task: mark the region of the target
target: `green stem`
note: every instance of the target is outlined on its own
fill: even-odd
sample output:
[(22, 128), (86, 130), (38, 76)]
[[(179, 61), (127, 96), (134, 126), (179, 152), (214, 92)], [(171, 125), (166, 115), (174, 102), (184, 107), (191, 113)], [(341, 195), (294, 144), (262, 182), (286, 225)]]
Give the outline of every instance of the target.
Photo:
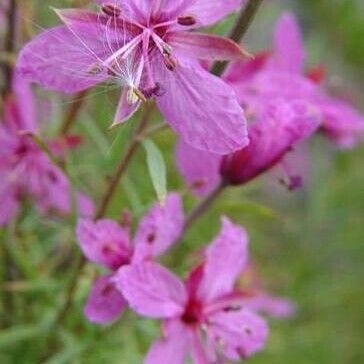
[[(254, 18), (257, 13), (260, 6), (263, 2), (263, 0), (249, 0), (247, 4), (241, 11), (236, 20), (235, 24), (231, 30), (229, 36), (229, 38), (238, 43), (240, 42), (246, 33), (250, 26)], [(217, 62), (212, 69), (212, 73), (219, 76), (223, 74), (229, 62)]]

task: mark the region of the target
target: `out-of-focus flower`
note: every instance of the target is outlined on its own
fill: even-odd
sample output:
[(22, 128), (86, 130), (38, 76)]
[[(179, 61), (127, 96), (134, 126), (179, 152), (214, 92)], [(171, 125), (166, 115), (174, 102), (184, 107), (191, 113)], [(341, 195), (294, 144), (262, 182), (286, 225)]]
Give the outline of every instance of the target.
[(245, 53), (237, 44), (226, 38), (215, 35), (193, 32), (188, 30), (212, 24), (243, 4), (241, 0), (221, 0), (210, 2), (203, 0), (142, 0), (135, 2), (98, 0), (102, 10), (98, 13), (84, 10), (70, 9), (56, 11), (65, 25), (56, 27), (42, 33), (22, 49), (19, 59), (18, 69), (24, 77), (37, 82), (48, 88), (66, 92), (74, 92), (79, 91), (111, 78), (124, 86), (113, 125), (121, 123), (130, 117), (138, 108), (143, 100), (154, 97), (166, 120), (186, 142), (197, 148), (219, 154), (225, 154), (241, 148), (248, 143), (244, 114), (231, 87), (201, 67), (198, 60), (235, 59), (243, 58)]
[(114, 283), (115, 275), (120, 267), (131, 264), (142, 263), (163, 253), (175, 242), (180, 235), (184, 219), (181, 200), (178, 194), (172, 193), (168, 195), (164, 207), (158, 204), (152, 207), (142, 219), (131, 244), (129, 227), (121, 226), (112, 220), (104, 219), (95, 222), (87, 219), (80, 220), (77, 226), (77, 235), (80, 247), (87, 259), (107, 268), (111, 273), (98, 278), (95, 282), (88, 298), (85, 309), (85, 314), (90, 321), (101, 324), (109, 323), (117, 319), (125, 307), (126, 302), (122, 295), (116, 288)]
[(294, 15), (290, 13), (284, 13), (278, 21), (276, 25), (272, 52), (259, 53), (256, 59), (232, 63), (224, 75), (224, 79), (234, 88), (240, 101), (248, 115), (252, 117), (259, 115), (264, 110), (266, 102), (270, 102), (275, 98), (284, 98), (285, 100), (300, 99), (312, 104), (320, 110), (322, 117), (321, 130), (341, 147), (351, 147), (364, 136), (364, 117), (348, 103), (335, 97), (330, 96), (319, 82), (324, 76), (322, 67), (306, 73), (304, 68), (305, 52), (301, 32)]
[[(278, 164), (284, 167), (283, 159), (296, 145), (313, 134), (319, 125), (320, 115), (314, 107), (300, 100), (286, 102), (282, 99), (275, 99), (276, 101), (266, 104), (266, 109), (260, 114), (258, 119), (249, 126), (250, 144), (241, 150), (223, 157), (198, 151), (183, 143), (179, 144), (177, 148), (177, 164), (183, 176), (195, 192), (199, 194), (206, 194), (216, 187), (222, 181), (231, 185), (245, 184)], [(287, 183), (289, 188), (293, 189), (300, 186), (300, 177), (287, 172), (289, 179)]]
[(222, 363), (226, 360), (238, 361), (252, 355), (264, 347), (268, 334), (268, 328), (264, 320), (242, 302), (246, 300), (246, 295), (234, 289), (235, 282), (247, 263), (248, 257), (248, 238), (244, 229), (231, 223), (228, 219), (224, 218), (221, 232), (206, 250), (204, 263), (193, 271), (185, 283), (165, 268), (153, 262), (128, 266), (121, 268), (115, 279), (118, 287), (123, 293), (130, 305), (138, 314), (150, 317), (163, 319), (163, 337), (153, 344), (144, 362), (148, 364), (182, 364), (187, 357), (191, 357), (194, 363)]
[[(0, 125), (0, 194), (2, 205), (0, 216), (0, 224), (6, 224), (18, 214), (22, 197), (29, 196), (35, 203), (40, 212), (46, 213), (52, 210), (66, 214), (71, 212), (73, 205), (81, 215), (87, 216), (93, 214), (93, 204), (85, 195), (76, 192), (72, 193), (70, 184), (64, 173), (34, 141), (34, 140), (23, 132), (37, 134), (37, 113), (34, 100), (30, 86), (18, 77), (14, 77), (12, 94), (4, 101), (3, 119)], [(68, 144), (66, 139), (62, 144), (63, 148)], [(49, 142), (48, 147), (53, 149), (53, 143)], [(59, 153), (60, 148), (56, 148)]]

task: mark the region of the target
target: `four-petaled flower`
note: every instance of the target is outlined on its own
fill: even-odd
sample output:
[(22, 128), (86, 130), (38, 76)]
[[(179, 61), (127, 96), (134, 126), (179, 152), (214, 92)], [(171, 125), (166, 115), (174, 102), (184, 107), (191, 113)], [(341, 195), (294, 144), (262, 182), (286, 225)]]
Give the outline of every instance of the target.
[(164, 318), (163, 329), (163, 338), (155, 342), (151, 348), (145, 360), (145, 364), (182, 364), (189, 355), (195, 364), (210, 363), (221, 363), (227, 360), (239, 360), (250, 356), (264, 347), (268, 334), (268, 329), (264, 320), (248, 307), (244, 305), (246, 298), (245, 294), (234, 289), (235, 282), (247, 263), (248, 257), (248, 238), (245, 230), (224, 218), (221, 232), (206, 250), (204, 263), (193, 270), (185, 284), (167, 269), (154, 262), (126, 266), (120, 269), (115, 278), (116, 285), (123, 293), (130, 305), (138, 314), (154, 318)]
[(117, 319), (126, 306), (126, 302), (123, 296), (116, 288), (114, 283), (115, 275), (118, 269), (126, 265), (144, 262), (163, 253), (178, 239), (182, 228), (184, 217), (180, 198), (178, 194), (172, 193), (168, 195), (164, 206), (157, 204), (151, 208), (141, 220), (133, 240), (133, 245), (130, 241), (129, 227), (122, 227), (113, 220), (103, 219), (95, 222), (88, 219), (81, 219), (77, 226), (77, 235), (80, 246), (84, 254), (89, 260), (107, 268), (111, 273), (96, 279), (86, 304), (85, 313), (89, 320), (101, 324), (109, 323)]
[(18, 69), (23, 76), (40, 83), (45, 87), (66, 92), (77, 92), (111, 78), (124, 85), (114, 123), (119, 124), (131, 116), (138, 108), (142, 100), (154, 97), (167, 122), (179, 133), (186, 142), (197, 148), (219, 154), (226, 154), (247, 145), (248, 141), (244, 113), (236, 99), (234, 91), (218, 77), (212, 75), (201, 66), (199, 60), (232, 59), (244, 58), (245, 53), (237, 44), (226, 38), (215, 35), (188, 31), (217, 21), (240, 6), (241, 0), (146, 0), (131, 1), (121, 0), (107, 1), (97, 0), (101, 7), (101, 12), (73, 9), (55, 10), (65, 25), (56, 27), (42, 33), (29, 43), (21, 52), (18, 63)]

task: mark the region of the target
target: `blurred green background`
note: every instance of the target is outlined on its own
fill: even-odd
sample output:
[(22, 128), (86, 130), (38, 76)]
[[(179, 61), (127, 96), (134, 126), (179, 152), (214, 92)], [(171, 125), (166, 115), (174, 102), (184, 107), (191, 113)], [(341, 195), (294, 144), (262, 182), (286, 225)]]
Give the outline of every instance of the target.
[[(364, 241), (364, 170), (363, 166), (364, 144), (349, 151), (339, 151), (321, 137), (317, 137), (308, 144), (309, 168), (306, 172), (305, 187), (299, 192), (289, 193), (266, 177), (243, 188), (232, 189), (226, 192), (215, 206), (189, 233), (182, 244), (165, 259), (166, 264), (183, 274), (194, 261), (190, 251), (205, 244), (218, 230), (219, 215), (225, 214), (244, 225), (250, 234), (252, 255), (269, 289), (274, 293), (290, 297), (297, 302), (299, 309), (296, 317), (286, 321), (271, 320), (271, 336), (266, 350), (250, 360), (252, 364), (268, 363), (323, 364), (364, 364)], [(55, 308), (61, 304), (71, 270), (79, 253), (73, 237), (74, 217), (65, 222), (60, 219), (40, 219), (28, 205), (27, 209), (19, 224), (2, 233), (4, 239), (11, 242), (13, 257), (21, 268), (18, 285), (3, 286), (2, 294), (7, 291), (16, 292), (16, 311), (10, 314), (14, 325), (10, 329), (0, 331), (0, 364), (38, 363), (44, 352), (44, 347)], [(250, 51), (269, 47), (274, 22), (284, 8), (295, 12), (304, 28), (309, 64), (322, 63), (327, 69), (329, 87), (349, 91), (357, 106), (363, 110), (364, 48), (364, 2), (360, 0), (266, 0), (244, 43)], [(158, 325), (128, 313), (113, 326), (104, 328), (89, 324), (82, 315), (82, 307), (96, 268), (90, 265), (84, 273), (78, 288), (72, 312), (68, 316), (65, 324), (56, 332), (59, 342), (47, 363), (128, 364), (140, 363), (149, 344), (159, 333)], [(80, 116), (74, 131), (85, 135), (85, 144), (69, 156), (69, 169), (78, 186), (89, 193), (97, 200), (106, 182), (102, 177), (112, 173), (135, 122), (131, 121), (119, 130), (107, 131), (116, 103), (115, 95), (100, 87), (86, 99), (87, 106)], [(119, 217), (123, 208), (130, 208), (138, 217), (155, 199), (146, 167), (144, 151), (140, 150), (120, 188), (108, 216)], [(175, 169), (173, 151), (174, 136), (168, 131), (162, 131), (154, 140), (163, 151), (168, 164), (168, 181), (170, 189), (184, 189)], [(63, 7), (72, 1), (38, 0), (33, 22), (45, 27), (57, 21), (48, 6)], [(47, 94), (51, 99), (55, 110), (52, 115), (54, 122), (48, 129), (49, 135), (56, 130), (63, 109), (68, 105), (69, 99), (61, 99), (55, 94)], [(234, 19), (230, 18), (217, 27), (217, 31), (226, 32)], [(186, 208), (190, 208), (195, 201), (192, 197), (186, 195)], [(23, 0), (25, 7), (31, 1)]]

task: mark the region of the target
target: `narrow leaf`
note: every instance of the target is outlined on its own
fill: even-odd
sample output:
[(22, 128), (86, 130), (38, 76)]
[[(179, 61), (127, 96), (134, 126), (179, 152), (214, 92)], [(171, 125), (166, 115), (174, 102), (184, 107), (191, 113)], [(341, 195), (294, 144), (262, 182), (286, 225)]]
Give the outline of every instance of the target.
[(147, 164), (152, 183), (158, 198), (158, 199), (162, 205), (165, 200), (167, 193), (167, 184), (166, 167), (164, 159), (162, 154), (158, 147), (149, 139), (145, 139), (142, 143), (145, 149), (146, 153), (147, 160)]

